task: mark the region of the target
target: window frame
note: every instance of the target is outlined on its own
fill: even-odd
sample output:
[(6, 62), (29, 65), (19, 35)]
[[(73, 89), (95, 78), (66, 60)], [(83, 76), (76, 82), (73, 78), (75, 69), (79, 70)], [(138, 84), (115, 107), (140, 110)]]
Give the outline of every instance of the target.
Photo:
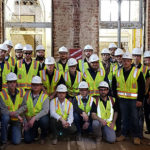
[[(140, 2), (139, 7), (139, 21), (121, 21), (121, 28), (124, 29), (141, 29), (143, 26), (143, 0), (122, 0), (125, 1), (138, 1)], [(101, 14), (100, 16), (101, 10), (101, 0), (99, 0), (100, 4), (99, 11), (99, 18), (100, 22), (99, 24), (101, 29), (114, 29), (118, 28), (118, 21), (101, 21)], [(130, 15), (130, 10), (129, 11), (129, 17)], [(109, 0), (111, 1), (113, 0)], [(128, 7), (130, 8), (130, 6)]]

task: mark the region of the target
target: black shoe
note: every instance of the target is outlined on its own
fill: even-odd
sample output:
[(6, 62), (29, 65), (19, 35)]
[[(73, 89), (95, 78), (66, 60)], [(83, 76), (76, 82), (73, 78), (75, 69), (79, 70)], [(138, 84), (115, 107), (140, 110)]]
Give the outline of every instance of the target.
[(150, 131), (145, 131), (145, 134), (150, 134)]
[(5, 150), (7, 146), (7, 144), (3, 144), (0, 146), (0, 150)]

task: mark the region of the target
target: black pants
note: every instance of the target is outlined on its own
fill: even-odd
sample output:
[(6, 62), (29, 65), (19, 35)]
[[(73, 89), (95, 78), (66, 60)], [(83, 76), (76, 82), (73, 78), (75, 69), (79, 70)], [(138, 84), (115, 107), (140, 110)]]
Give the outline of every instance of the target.
[(58, 136), (59, 134), (60, 136), (60, 133), (64, 135), (70, 135), (75, 133), (77, 129), (76, 128), (74, 124), (72, 122), (71, 126), (70, 126), (67, 128), (63, 128), (61, 121), (57, 121), (56, 119), (52, 118), (50, 119), (51, 125), (51, 129), (53, 136), (53, 138), (57, 138)]
[(147, 129), (150, 133), (150, 106), (147, 102), (147, 99), (145, 99), (144, 104), (144, 112), (146, 124)]

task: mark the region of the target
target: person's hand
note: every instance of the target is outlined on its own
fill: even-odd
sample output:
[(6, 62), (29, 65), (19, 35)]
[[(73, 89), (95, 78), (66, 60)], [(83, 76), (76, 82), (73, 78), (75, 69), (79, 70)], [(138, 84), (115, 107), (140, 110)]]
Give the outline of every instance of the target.
[(35, 117), (32, 117), (30, 121), (29, 120), (28, 125), (31, 129), (33, 126), (35, 121)]
[(10, 117), (16, 117), (16, 113), (17, 114), (14, 110), (14, 112), (10, 112)]
[(61, 119), (62, 125), (63, 127), (67, 126), (67, 121), (65, 121), (62, 117)]
[(142, 106), (142, 102), (138, 101), (136, 101), (136, 107), (141, 107)]
[(111, 121), (110, 128), (113, 129), (114, 129), (115, 124), (112, 122)]
[(85, 122), (82, 127), (83, 131), (84, 130), (88, 129), (90, 123), (89, 122)]
[(64, 128), (68, 128), (70, 124), (67, 122), (64, 127)]
[(84, 112), (80, 115), (82, 116), (84, 121), (87, 122), (89, 119), (88, 115)]
[(18, 118), (21, 123), (23, 123), (23, 119), (19, 114)]
[(105, 125), (106, 127), (107, 123), (105, 120), (101, 119), (100, 120), (100, 121), (104, 127)]

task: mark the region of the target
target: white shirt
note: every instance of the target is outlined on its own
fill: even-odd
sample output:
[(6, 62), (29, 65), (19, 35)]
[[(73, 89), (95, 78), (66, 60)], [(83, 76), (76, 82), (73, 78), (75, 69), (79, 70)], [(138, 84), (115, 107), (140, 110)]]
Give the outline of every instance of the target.
[[(56, 113), (56, 108), (58, 107), (55, 107), (54, 99), (53, 98), (50, 102), (50, 117), (52, 117), (56, 119), (57, 121), (62, 117)], [(68, 114), (67, 122), (71, 125), (72, 124), (74, 119), (73, 116), (73, 104), (70, 109), (69, 116)], [(60, 102), (58, 99), (58, 96), (56, 99), (56, 106), (58, 106), (58, 102), (59, 103), (62, 114), (64, 114), (65, 106), (65, 101), (61, 103)], [(69, 101), (66, 103), (69, 104)]]

